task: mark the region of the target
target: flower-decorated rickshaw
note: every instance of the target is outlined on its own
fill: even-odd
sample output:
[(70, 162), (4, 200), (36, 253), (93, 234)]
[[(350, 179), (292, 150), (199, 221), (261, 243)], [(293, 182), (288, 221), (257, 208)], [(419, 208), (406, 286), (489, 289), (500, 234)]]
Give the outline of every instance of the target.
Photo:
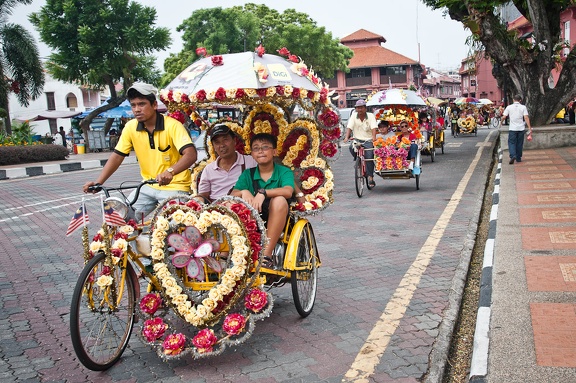
[[(161, 91), (160, 99), (167, 105), (169, 115), (184, 122), (189, 119), (204, 130), (209, 130), (213, 124), (203, 120), (197, 110), (215, 105), (232, 105), (243, 110), (241, 119), (219, 120), (235, 132), (238, 152), (250, 154), (250, 136), (264, 131), (277, 136), (279, 160), (294, 171), (306, 201), (292, 204), (284, 233), (274, 251), (275, 267), (264, 267), (263, 249), (267, 242), (265, 226), (257, 211), (238, 197), (225, 196), (207, 205), (196, 202), (192, 197), (168, 199), (157, 208), (148, 233), (150, 267), (144, 269), (139, 260), (143, 255), (131, 248), (129, 236), (117, 234), (124, 228), (106, 226), (90, 245), (85, 238), (87, 267), (77, 286), (73, 334), (75, 349), (82, 363), (89, 368), (99, 370), (108, 368), (120, 358), (131, 332), (135, 313), (139, 318), (137, 332), (145, 343), (152, 347), (163, 360), (185, 357), (198, 358), (220, 354), (229, 346), (240, 344), (252, 335), (257, 320), (269, 316), (274, 304), (270, 288), (290, 283), (297, 312), (303, 317), (309, 315), (314, 305), (320, 260), (312, 226), (306, 217), (318, 213), (332, 203), (333, 175), (329, 165), (337, 151), (337, 142), (340, 137), (339, 116), (329, 101), (328, 89), (300, 59), (284, 48), (278, 52), (280, 56), (266, 54), (261, 45), (256, 51), (200, 58)], [(108, 321), (111, 311), (128, 310), (128, 322), (99, 342), (117, 345), (104, 350), (105, 359), (92, 354), (89, 348), (95, 331), (82, 331), (83, 323)], [(133, 278), (133, 266), (126, 259), (135, 260), (150, 281), (149, 293), (139, 297)], [(193, 167), (193, 177), (198, 179), (203, 168), (216, 158), (213, 147), (206, 141), (207, 156)], [(291, 119), (290, 111), (296, 104), (310, 112), (310, 117)]]
[[(377, 120), (388, 121), (389, 125), (396, 131), (396, 136), (385, 139), (377, 138), (374, 145), (375, 174), (384, 179), (407, 179), (414, 178), (416, 182), (416, 189), (419, 190), (422, 161), (421, 156), (422, 147), (427, 144), (420, 131), (417, 117), (414, 108), (426, 106), (424, 100), (412, 91), (400, 89), (390, 89), (375, 93), (368, 101), (367, 105), (373, 107), (373, 111)], [(411, 139), (398, 139), (399, 132), (398, 125), (402, 122), (408, 123)], [(408, 158), (408, 150), (412, 143), (418, 144), (418, 148), (412, 170)]]
[(455, 99), (455, 103), (461, 107), (462, 112), (457, 121), (459, 129), (459, 133), (473, 134), (477, 137), (478, 115), (478, 109), (476, 105), (480, 102), (478, 99), (470, 97)]

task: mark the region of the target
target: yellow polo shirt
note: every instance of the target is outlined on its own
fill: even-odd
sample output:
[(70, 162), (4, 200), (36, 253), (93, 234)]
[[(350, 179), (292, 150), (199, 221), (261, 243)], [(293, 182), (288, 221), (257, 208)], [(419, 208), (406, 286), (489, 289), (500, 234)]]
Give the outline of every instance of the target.
[[(185, 148), (194, 145), (189, 134), (180, 122), (170, 117), (157, 113), (156, 125), (153, 133), (149, 133), (143, 124), (134, 119), (130, 120), (123, 129), (114, 151), (123, 156), (128, 156), (131, 151), (135, 151), (140, 167), (142, 180), (155, 179), (157, 175), (165, 171), (176, 164), (182, 157), (181, 153)], [(162, 186), (155, 184), (149, 185), (153, 188), (160, 190), (179, 190), (189, 192), (191, 183), (191, 171), (188, 169), (175, 175), (170, 184)]]

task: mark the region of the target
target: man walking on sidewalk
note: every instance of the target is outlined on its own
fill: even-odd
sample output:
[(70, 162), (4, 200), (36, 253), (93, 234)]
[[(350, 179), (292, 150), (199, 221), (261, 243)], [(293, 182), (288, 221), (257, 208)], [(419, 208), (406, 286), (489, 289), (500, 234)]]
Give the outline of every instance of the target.
[(529, 129), (529, 133), (532, 133), (532, 130), (526, 106), (521, 103), (521, 95), (516, 95), (513, 97), (514, 103), (507, 106), (501, 118), (503, 125), (507, 117), (509, 117), (509, 128), (508, 143), (510, 159), (509, 164), (514, 164), (514, 161), (521, 162), (525, 130), (525, 125), (527, 125)]

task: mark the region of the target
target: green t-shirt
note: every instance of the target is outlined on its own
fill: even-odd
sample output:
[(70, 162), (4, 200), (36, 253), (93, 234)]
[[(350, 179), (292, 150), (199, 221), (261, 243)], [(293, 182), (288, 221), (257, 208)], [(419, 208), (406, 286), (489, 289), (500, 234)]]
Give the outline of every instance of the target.
[[(271, 177), (265, 182), (261, 177), (258, 167), (255, 168), (254, 179), (258, 181), (259, 188), (269, 189), (280, 188), (287, 186), (294, 188), (294, 175), (292, 170), (284, 165), (274, 164), (274, 169)], [(252, 177), (250, 169), (246, 169), (240, 176), (234, 188), (238, 190), (249, 190), (254, 195), (256, 192), (253, 187)]]

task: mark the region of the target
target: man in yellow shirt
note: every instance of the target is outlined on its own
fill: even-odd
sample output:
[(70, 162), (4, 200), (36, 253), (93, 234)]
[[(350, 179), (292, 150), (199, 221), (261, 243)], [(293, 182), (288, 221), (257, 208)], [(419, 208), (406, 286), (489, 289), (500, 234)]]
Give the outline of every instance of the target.
[[(165, 199), (178, 194), (186, 194), (190, 193), (191, 177), (190, 167), (196, 162), (197, 153), (189, 134), (180, 122), (157, 112), (156, 88), (149, 84), (137, 82), (128, 89), (127, 94), (135, 118), (129, 121), (125, 126), (114, 150), (96, 181), (87, 182), (83, 187), (84, 192), (88, 192), (88, 187), (98, 184), (103, 184), (118, 168), (131, 151), (135, 151), (140, 167), (142, 180), (155, 179), (159, 184), (146, 185), (141, 189), (139, 199), (133, 206), (138, 220), (153, 211), (159, 202)], [(133, 194), (128, 199), (133, 199)]]

